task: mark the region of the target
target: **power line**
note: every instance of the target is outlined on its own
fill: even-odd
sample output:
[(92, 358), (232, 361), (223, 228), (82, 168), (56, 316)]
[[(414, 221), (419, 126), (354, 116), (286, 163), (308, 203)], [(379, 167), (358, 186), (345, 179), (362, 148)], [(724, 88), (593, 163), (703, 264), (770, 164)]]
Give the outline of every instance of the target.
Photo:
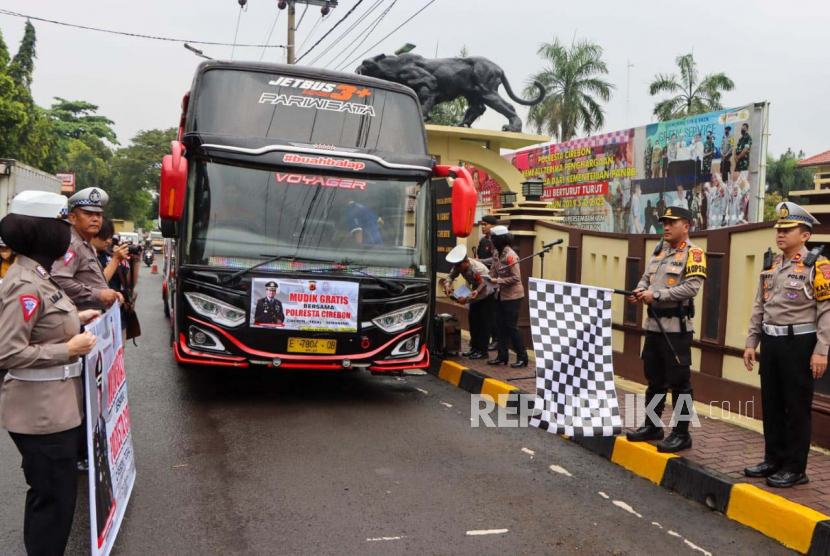
[[(281, 10), (278, 8), (276, 16), (274, 20), (267, 38), (265, 41), (266, 46), (269, 43), (277, 23), (283, 10)], [(260, 58), (261, 62), (266, 51), (266, 47), (263, 47), (262, 52)]]
[(330, 16), (322, 16), (315, 22), (315, 23), (311, 30), (297, 50), (302, 50), (305, 45), (308, 41), (314, 34), (317, 29), (323, 21), (327, 19)]
[(295, 32), (298, 30), (309, 8), (310, 4), (307, 3), (303, 12), (301, 16), (300, 20), (295, 28)]
[(232, 50), (231, 60), (233, 60), (237, 41), (238, 33), (243, 7), (241, 4), (240, 7), (234, 36), (234, 40)]
[[(377, 28), (382, 21), (395, 5), (398, 0), (393, 0), (392, 4), (381, 13), (379, 17), (374, 20), (373, 24), (370, 25), (370, 29), (362, 37), (363, 37), (355, 47), (342, 58), (347, 61), (351, 55), (360, 47)], [(345, 53), (349, 47), (361, 37), (357, 37), (343, 49), (343, 53)], [(334, 71), (339, 71), (347, 66), (345, 63), (336, 67)], [(339, 54), (335, 59), (339, 57)]]
[[(321, 53), (311, 62), (307, 65), (313, 65), (324, 56), (330, 52), (334, 47), (357, 27), (376, 9), (386, 0), (376, 0), (376, 2), (365, 12), (345, 31), (336, 39)], [(323, 68), (327, 68), (331, 63), (330, 60)]]
[(341, 23), (352, 14), (355, 10), (364, 0), (358, 0), (358, 2), (345, 14), (343, 18), (336, 22), (334, 26), (320, 39), (295, 61), (296, 64), (301, 60), (327, 37), (330, 33), (334, 31), (337, 27)]
[(238, 44), (223, 42), (200, 41), (191, 39), (182, 39), (149, 35), (111, 30), (81, 25), (74, 24), (37, 17), (1, 9), (0, 10), (0, 15), (6, 15), (38, 21), (83, 30), (95, 31), (108, 34), (153, 40), (172, 42), (196, 44), (216, 46), (233, 46), (241, 48), (281, 48), (285, 49), (286, 45), (250, 44)]
[(347, 66), (362, 58), (366, 54), (388, 38), (397, 31), (404, 26), (427, 8), (437, 0), (430, 0), (426, 5), (417, 12), (411, 16), (405, 21), (391, 32), (384, 37), (355, 58), (343, 65)]

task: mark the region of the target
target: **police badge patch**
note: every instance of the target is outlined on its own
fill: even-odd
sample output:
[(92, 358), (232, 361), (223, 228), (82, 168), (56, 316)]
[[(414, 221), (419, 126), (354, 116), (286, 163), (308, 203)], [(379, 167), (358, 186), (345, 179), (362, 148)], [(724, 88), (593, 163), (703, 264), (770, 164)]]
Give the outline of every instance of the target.
[(64, 260), (65, 265), (69, 265), (72, 260), (74, 259), (75, 255), (74, 251), (70, 250), (68, 250), (64, 256), (63, 260)]
[(40, 304), (40, 300), (36, 297), (31, 295), (24, 295), (20, 297), (20, 301), (23, 309), (24, 321), (27, 322), (29, 321), (36, 311)]

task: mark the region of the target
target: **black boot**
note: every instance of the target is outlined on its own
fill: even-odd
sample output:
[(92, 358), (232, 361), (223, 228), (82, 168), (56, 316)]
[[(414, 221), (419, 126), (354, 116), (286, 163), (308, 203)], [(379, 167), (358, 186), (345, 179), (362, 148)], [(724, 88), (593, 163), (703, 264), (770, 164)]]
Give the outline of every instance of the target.
[(507, 365), (509, 360), (505, 359), (501, 359), (497, 357), (494, 359), (486, 361), (488, 365)]
[(495, 351), (499, 348), (498, 347), (497, 341), (494, 340), (494, 341), (490, 343), (488, 347), (488, 351)]
[(651, 440), (662, 440), (664, 437), (664, 432), (662, 428), (654, 425), (649, 418), (643, 425), (634, 431), (626, 433), (627, 440), (631, 442), (639, 442)]
[(484, 359), (488, 356), (486, 354), (480, 351), (476, 351), (469, 356), (469, 359), (474, 360), (480, 359)]
[(692, 439), (687, 427), (684, 428), (677, 426), (664, 441), (657, 443), (657, 448), (658, 452), (667, 453), (673, 453), (687, 449), (692, 447)]
[(461, 353), (461, 356), (466, 357), (468, 357), (474, 353), (475, 353), (476, 350), (475, 350), (471, 348), (471, 349)]
[(745, 476), (753, 478), (764, 478), (775, 474), (780, 470), (781, 466), (767, 461), (766, 461), (754, 466), (745, 468), (743, 472)]
[(518, 368), (527, 367), (529, 362), (528, 357), (527, 358), (526, 354), (524, 358), (518, 358), (516, 362), (510, 365), (513, 368)]

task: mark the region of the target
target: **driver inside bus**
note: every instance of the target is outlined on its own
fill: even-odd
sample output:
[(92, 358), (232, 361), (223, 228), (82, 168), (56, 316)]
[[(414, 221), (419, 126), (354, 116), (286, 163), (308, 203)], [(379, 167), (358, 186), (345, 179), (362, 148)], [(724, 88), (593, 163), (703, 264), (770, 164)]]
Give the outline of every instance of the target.
[(280, 286), (274, 281), (270, 281), (265, 285), (266, 293), (266, 297), (258, 299), (255, 311), (254, 324), (273, 324), (280, 325), (284, 323), (285, 317), (282, 304), (276, 297)]
[(352, 237), (357, 244), (378, 245), (382, 245), (383, 241), (380, 230), (384, 222), (382, 218), (377, 215), (367, 206), (350, 199), (345, 209), (345, 220), (346, 224)]

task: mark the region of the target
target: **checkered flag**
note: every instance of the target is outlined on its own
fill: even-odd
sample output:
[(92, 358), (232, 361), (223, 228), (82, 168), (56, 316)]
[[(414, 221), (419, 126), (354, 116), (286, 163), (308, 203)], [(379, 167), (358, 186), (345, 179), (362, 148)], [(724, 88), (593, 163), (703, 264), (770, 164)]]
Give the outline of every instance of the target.
[(622, 425), (614, 382), (612, 345), (611, 302), (612, 290), (531, 278), (529, 282), (529, 297), (532, 337), (536, 356), (537, 392), (534, 412), (529, 424), (553, 433), (571, 436), (612, 436), (620, 433)]

